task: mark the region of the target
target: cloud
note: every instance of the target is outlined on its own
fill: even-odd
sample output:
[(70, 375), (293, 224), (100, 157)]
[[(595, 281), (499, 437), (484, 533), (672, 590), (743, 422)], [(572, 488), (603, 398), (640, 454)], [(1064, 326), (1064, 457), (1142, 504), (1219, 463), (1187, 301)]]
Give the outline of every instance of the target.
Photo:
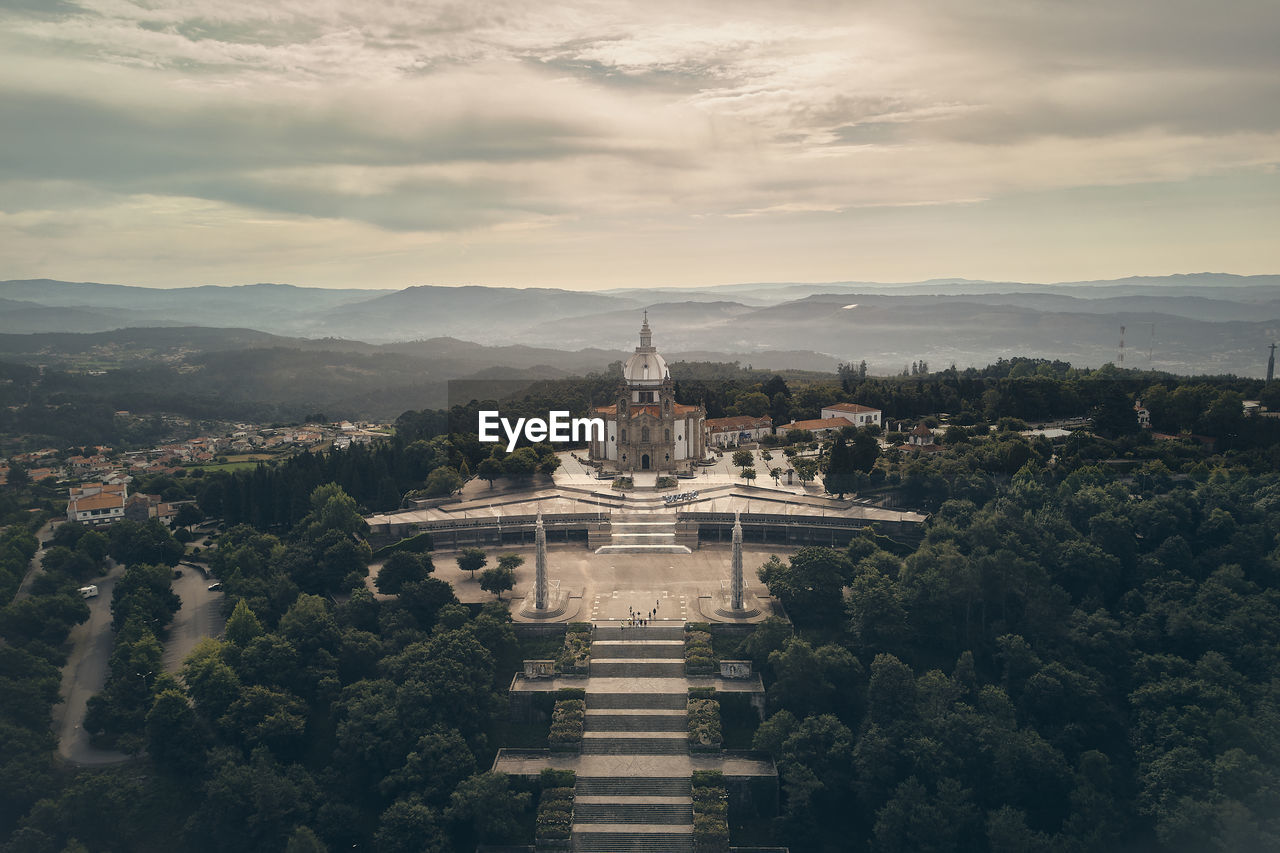
[[(1185, 0), (993, 0), (981, 4), (947, 0), (771, 3), (573, 2), (386, 2), (202, 0), (86, 0), (46, 4), (2, 0), (0, 9), (0, 209), (40, 225), (43, 240), (66, 233), (65, 250), (92, 264), (74, 242), (78, 221), (113, 230), (145, 229), (171, 198), (182, 216), (218, 215), (195, 230), (229, 229), (258, 257), (258, 230), (236, 227), (237, 218), (286, 223), (330, 237), (346, 228), (354, 251), (414, 252), (413, 246), (502, 246), (492, 269), (517, 270), (532, 248), (509, 235), (533, 233), (555, 245), (615, 246), (636, 235), (688, 234), (691, 244), (728, 245), (749, 223), (808, 224), (816, 239), (841, 240), (840, 216), (862, 209), (951, 207), (980, 219), (983, 200), (1209, 178), (1272, 167), (1280, 138), (1280, 11), (1268, 0), (1233, 0), (1211, 5)], [(603, 249), (584, 248), (583, 263), (599, 266)]]

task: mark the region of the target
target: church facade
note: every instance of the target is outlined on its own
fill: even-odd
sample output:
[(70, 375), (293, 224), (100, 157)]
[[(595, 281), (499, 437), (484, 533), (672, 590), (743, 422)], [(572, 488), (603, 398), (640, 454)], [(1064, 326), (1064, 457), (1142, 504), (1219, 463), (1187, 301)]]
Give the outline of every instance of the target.
[(680, 404), (675, 401), (674, 386), (665, 361), (653, 345), (646, 314), (640, 333), (640, 344), (623, 368), (623, 378), (615, 404), (594, 409), (593, 414), (604, 419), (606, 428), (603, 440), (592, 440), (588, 452), (592, 460), (603, 463), (606, 469), (621, 472), (645, 471), (670, 472), (689, 470), (705, 453), (705, 411), (702, 407)]

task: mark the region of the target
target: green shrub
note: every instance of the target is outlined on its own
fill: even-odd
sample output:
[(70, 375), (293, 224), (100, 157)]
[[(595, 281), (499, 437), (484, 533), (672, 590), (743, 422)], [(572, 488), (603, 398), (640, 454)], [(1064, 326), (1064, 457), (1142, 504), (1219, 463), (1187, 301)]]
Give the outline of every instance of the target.
[(693, 833), (695, 853), (729, 853), (728, 798), (722, 771), (699, 770), (692, 773), (692, 793), (694, 822)]
[(576, 699), (557, 700), (553, 710), (549, 738), (551, 746), (578, 746), (582, 740), (585, 717), (585, 701)]
[(571, 770), (563, 770), (548, 767), (541, 770), (540, 777), (540, 785), (543, 790), (561, 788), (567, 788), (571, 790), (576, 783), (576, 773)]
[(690, 674), (708, 674), (714, 671), (718, 665), (713, 651), (710, 632), (706, 630), (699, 630), (691, 627), (686, 628), (685, 639), (685, 650), (686, 672)]
[(695, 657), (690, 657), (686, 659), (686, 672), (691, 675), (701, 675), (712, 674), (716, 669), (716, 664), (714, 660), (708, 657), (697, 656)]
[(398, 551), (418, 553), (429, 551), (433, 549), (433, 541), (430, 533), (424, 532), (381, 547), (372, 553), (375, 558), (387, 556)]
[(574, 796), (574, 790), (570, 787), (557, 787), (544, 789), (543, 790), (540, 797), (540, 804), (549, 805), (554, 803), (563, 805), (567, 807), (572, 803)]
[(715, 699), (692, 698), (688, 700), (688, 740), (691, 746), (719, 748), (723, 741), (722, 727), (720, 716), (719, 704)]
[(586, 692), (585, 688), (569, 687), (558, 688), (555, 694), (556, 699), (580, 699), (585, 700), (586, 696)]
[(563, 648), (556, 664), (557, 670), (563, 673), (586, 675), (589, 671), (590, 655), (590, 633), (586, 631), (571, 631), (566, 634)]
[(713, 699), (717, 698), (715, 688), (711, 687), (691, 687), (688, 691), (689, 699)]
[(692, 774), (692, 785), (695, 789), (701, 787), (718, 787), (722, 788), (726, 785), (723, 772), (718, 770), (695, 770)]

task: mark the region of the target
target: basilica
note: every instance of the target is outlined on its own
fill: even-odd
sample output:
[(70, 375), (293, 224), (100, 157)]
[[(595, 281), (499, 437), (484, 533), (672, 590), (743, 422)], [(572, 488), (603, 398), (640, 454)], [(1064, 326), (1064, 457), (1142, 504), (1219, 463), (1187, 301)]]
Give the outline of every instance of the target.
[(680, 404), (675, 401), (674, 386), (665, 361), (653, 345), (646, 313), (640, 332), (640, 344), (625, 364), (616, 403), (595, 409), (593, 414), (604, 419), (606, 427), (604, 439), (591, 441), (589, 453), (592, 460), (603, 463), (604, 469), (622, 472), (645, 471), (669, 472), (688, 471), (704, 456), (705, 411), (702, 407)]

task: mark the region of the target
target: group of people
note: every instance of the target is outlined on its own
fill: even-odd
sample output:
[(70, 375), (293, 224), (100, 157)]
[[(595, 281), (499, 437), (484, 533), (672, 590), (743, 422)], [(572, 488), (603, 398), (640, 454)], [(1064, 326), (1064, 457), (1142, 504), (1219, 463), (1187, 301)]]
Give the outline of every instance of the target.
[(655, 619), (660, 606), (660, 600), (655, 600), (655, 607), (646, 613), (636, 611), (633, 607), (629, 606), (629, 615), (628, 619), (624, 621), (621, 627), (645, 627)]
[(697, 499), (699, 495), (699, 491), (695, 490), (677, 494), (665, 496), (664, 503), (668, 505)]

